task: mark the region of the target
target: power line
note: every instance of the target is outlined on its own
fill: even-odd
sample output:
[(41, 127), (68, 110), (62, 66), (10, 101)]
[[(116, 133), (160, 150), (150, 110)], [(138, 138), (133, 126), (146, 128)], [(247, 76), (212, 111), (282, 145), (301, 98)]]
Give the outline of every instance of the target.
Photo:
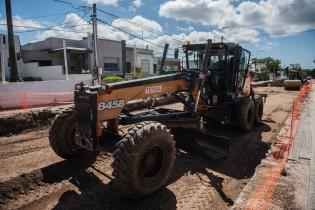
[(101, 9), (96, 9), (99, 11), (105, 14), (109, 15), (118, 19), (121, 19), (123, 21), (128, 22), (128, 23), (141, 28), (153, 33), (155, 33), (161, 35), (166, 35), (170, 36), (170, 38), (174, 40), (180, 42), (184, 42), (188, 40), (182, 38), (181, 37), (177, 38), (171, 37), (176, 35), (165, 32), (162, 32), (160, 31), (147, 26), (144, 26), (140, 24), (127, 19), (111, 13), (103, 10)]
[[(38, 31), (45, 31), (49, 30), (56, 31), (68, 32), (83, 33), (89, 33), (87, 32), (72, 31), (61, 29), (57, 29), (53, 27), (61, 27), (59, 26), (54, 26), (50, 28), (38, 27), (26, 26), (18, 25), (14, 25), (12, 26), (20, 28), (24, 28), (35, 29), (33, 30), (24, 31), (16, 32), (17, 33), (22, 33)], [(78, 26), (82, 26), (89, 25), (91, 24), (78, 24), (80, 25), (65, 26), (62, 28), (73, 28)], [(7, 26), (6, 25), (8, 24), (0, 24), (1, 25)]]
[[(312, 30), (298, 31), (292, 32), (276, 33), (260, 33), (257, 35), (262, 36), (275, 36), (288, 35), (295, 34), (304, 33), (315, 32), (315, 29), (310, 29)], [(224, 34), (224, 37), (233, 37), (237, 38), (246, 37), (250, 37), (254, 35), (228, 35)]]
[(36, 19), (48, 17), (57, 16), (65, 15), (73, 13), (75, 11), (67, 11), (69, 12), (57, 13), (51, 14), (38, 16), (28, 17), (20, 17), (23, 18), (25, 20), (32, 19)]
[[(98, 20), (104, 24), (108, 25), (114, 28), (135, 38), (141, 40), (145, 42), (159, 47), (164, 48), (164, 46), (160, 45), (144, 39), (143, 38), (138, 36), (126, 31), (125, 30), (118, 27), (114, 26), (111, 24), (103, 20), (99, 19)], [(176, 50), (173, 49), (168, 49), (174, 51)]]
[[(165, 32), (162, 32), (153, 28), (146, 26), (144, 26), (140, 24), (127, 19), (114, 14), (103, 10), (98, 8), (98, 11), (111, 16), (115, 18), (120, 19), (123, 21), (128, 22), (128, 23), (141, 28), (150, 32), (161, 35), (166, 35), (170, 36), (170, 38), (178, 42), (182, 42), (180, 43), (187, 41), (186, 39), (179, 37), (176, 38), (171, 36), (176, 36), (176, 35)], [(65, 1), (61, 0), (53, 0), (53, 1), (62, 3), (70, 5), (72, 8), (77, 9), (82, 9), (82, 8), (86, 11), (87, 8), (90, 9), (92, 8), (88, 6), (75, 6), (70, 2)]]
[(82, 6), (84, 5), (78, 6), (73, 6), (75, 5), (70, 2), (61, 0), (53, 0), (53, 1), (66, 4), (70, 5), (73, 9), (81, 9), (85, 10), (89, 8), (89, 9), (93, 9), (91, 7), (87, 6)]

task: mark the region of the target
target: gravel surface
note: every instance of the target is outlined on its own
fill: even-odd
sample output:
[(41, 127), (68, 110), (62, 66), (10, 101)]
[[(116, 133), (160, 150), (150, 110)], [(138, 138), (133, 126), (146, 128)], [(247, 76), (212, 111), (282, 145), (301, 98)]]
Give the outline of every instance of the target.
[(242, 134), (231, 126), (225, 125), (219, 125), (212, 127), (212, 132), (228, 136), (232, 143), (232, 150), (227, 158), (215, 161), (197, 154), (182, 150), (178, 144), (177, 157), (174, 169), (167, 188), (162, 190), (150, 198), (140, 201), (133, 201), (128, 199), (115, 189), (112, 183), (112, 146), (105, 143), (99, 155), (91, 154), (70, 160), (64, 160), (55, 155), (49, 146), (48, 137), (49, 127), (25, 131), (20, 134), (0, 138), (0, 209), (16, 209), (20, 208), (29, 209), (149, 209), (227, 209), (231, 207), (250, 178), (254, 173), (257, 166), (265, 156), (291, 110), (293, 100), (297, 97), (297, 92), (288, 92), (278, 87), (266, 87), (255, 90), (269, 94), (265, 107), (264, 119), (263, 124), (256, 126), (250, 133)]

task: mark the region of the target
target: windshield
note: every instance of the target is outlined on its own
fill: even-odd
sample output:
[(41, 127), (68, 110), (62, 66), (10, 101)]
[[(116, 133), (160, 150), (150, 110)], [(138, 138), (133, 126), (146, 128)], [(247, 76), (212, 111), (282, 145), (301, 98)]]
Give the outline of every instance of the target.
[(223, 49), (218, 49), (220, 50), (213, 51), (211, 54), (211, 65), (210, 69), (215, 71), (219, 71), (223, 69), (224, 69), (225, 59), (226, 61), (225, 54), (225, 50)]
[(200, 67), (200, 51), (188, 51), (186, 56), (184, 56), (182, 61), (182, 65), (184, 69), (199, 69)]
[[(193, 70), (200, 69), (201, 65), (203, 65), (203, 62), (204, 50), (192, 51), (189, 50), (186, 55), (182, 58), (182, 65), (184, 69), (188, 69)], [(221, 69), (223, 69), (225, 61), (225, 50), (223, 49), (214, 49), (216, 50), (211, 50), (211, 56), (209, 62), (211, 61), (211, 66), (210, 68), (217, 71)]]

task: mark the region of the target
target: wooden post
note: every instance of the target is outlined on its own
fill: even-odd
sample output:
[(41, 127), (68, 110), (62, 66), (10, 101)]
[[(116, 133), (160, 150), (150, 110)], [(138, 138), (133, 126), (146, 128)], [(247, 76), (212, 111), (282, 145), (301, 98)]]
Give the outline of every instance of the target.
[(9, 50), (10, 62), (10, 81), (13, 82), (17, 82), (22, 81), (21, 77), (19, 76), (16, 59), (16, 55), (14, 38), (13, 27), (12, 15), (11, 6), (11, 0), (5, 0), (6, 8), (7, 23), (8, 39)]

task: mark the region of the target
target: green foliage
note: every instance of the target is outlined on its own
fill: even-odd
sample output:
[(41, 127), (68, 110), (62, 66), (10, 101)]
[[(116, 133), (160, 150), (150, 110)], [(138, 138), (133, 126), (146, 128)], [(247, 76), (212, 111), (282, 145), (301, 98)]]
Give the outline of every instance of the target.
[(252, 63), (256, 64), (254, 65), (261, 64), (265, 64), (266, 66), (266, 68), (262, 68), (261, 70), (262, 74), (262, 78), (265, 79), (269, 79), (269, 74), (270, 72), (274, 73), (275, 77), (277, 74), (277, 72), (281, 70), (281, 61), (278, 59), (273, 58), (269, 57), (265, 57), (267, 58), (260, 58), (262, 59), (254, 58), (252, 59)]
[(304, 72), (308, 75), (307, 76), (313, 77), (311, 78), (315, 78), (315, 67), (314, 69), (307, 71)]
[(103, 78), (102, 81), (104, 84), (112, 83), (124, 81), (124, 78), (117, 76), (110, 76)]
[(290, 64), (290, 69), (293, 70), (301, 70), (302, 69), (300, 64), (298, 63), (294, 63), (296, 64)]
[(261, 72), (262, 76), (261, 74), (263, 80), (268, 80), (269, 78), (269, 73), (270, 71), (266, 68), (261, 68)]

